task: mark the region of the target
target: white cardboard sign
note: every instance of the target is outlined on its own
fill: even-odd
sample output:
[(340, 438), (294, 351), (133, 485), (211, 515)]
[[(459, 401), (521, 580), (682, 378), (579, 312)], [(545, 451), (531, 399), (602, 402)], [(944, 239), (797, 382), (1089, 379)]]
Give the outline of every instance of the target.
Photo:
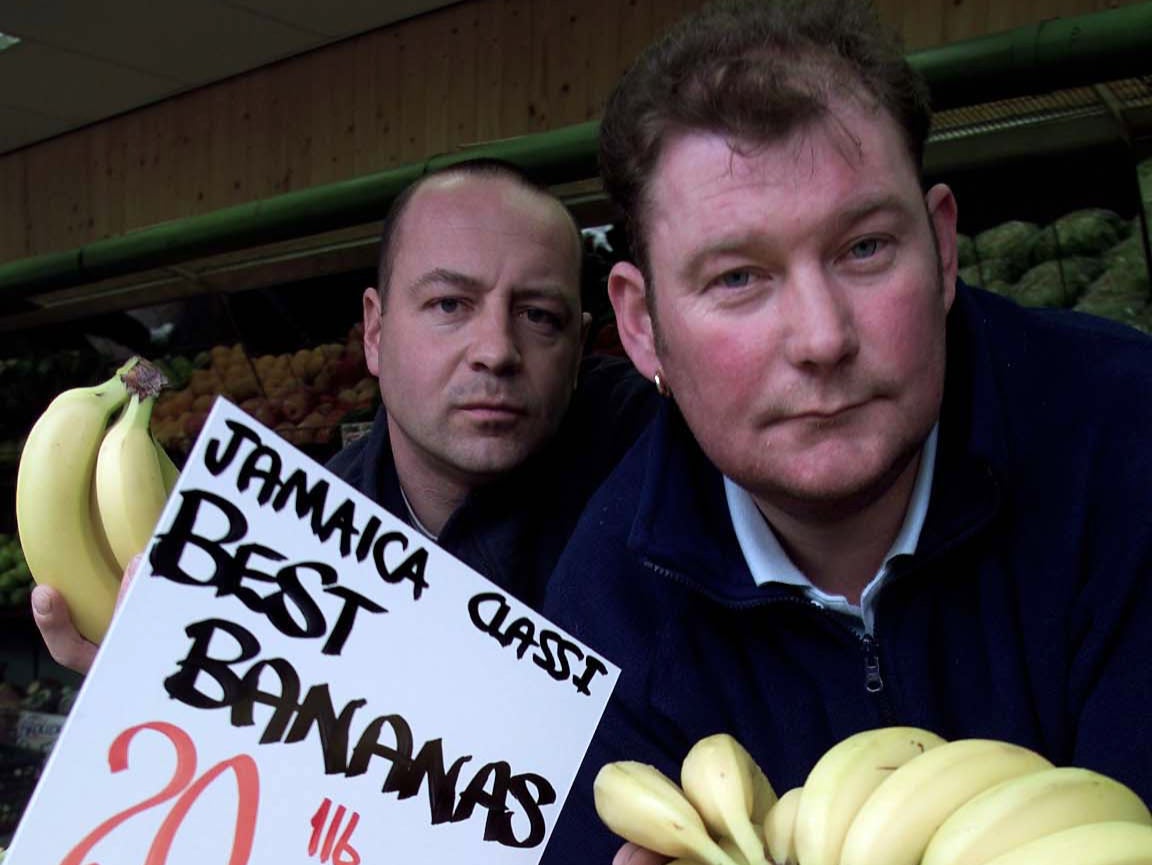
[(218, 400), (157, 526), (156, 535), (86, 681), (13, 840), (5, 865), (384, 865), (397, 862), (472, 865), (529, 865), (538, 861), (617, 676), (615, 668), (312, 461), (230, 403)]

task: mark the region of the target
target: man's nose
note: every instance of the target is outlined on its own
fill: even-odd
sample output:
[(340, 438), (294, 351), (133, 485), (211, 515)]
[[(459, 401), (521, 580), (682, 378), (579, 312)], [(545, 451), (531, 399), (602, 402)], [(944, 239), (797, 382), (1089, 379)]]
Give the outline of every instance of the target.
[(473, 319), (473, 326), (469, 347), (469, 363), (473, 368), (486, 370), (495, 374), (505, 374), (517, 370), (522, 362), (513, 318), (507, 311), (492, 309), (483, 311)]
[(846, 292), (852, 290), (839, 284), (820, 269), (814, 269), (805, 273), (796, 274), (786, 293), (788, 299), (784, 313), (787, 317), (786, 348), (790, 361), (797, 366), (829, 368), (837, 366), (855, 355), (859, 349), (859, 340), (852, 303)]

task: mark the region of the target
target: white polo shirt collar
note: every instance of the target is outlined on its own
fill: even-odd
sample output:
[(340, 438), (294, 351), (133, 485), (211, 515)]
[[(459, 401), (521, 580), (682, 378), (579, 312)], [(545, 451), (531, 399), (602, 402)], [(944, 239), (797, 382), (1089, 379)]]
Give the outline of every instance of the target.
[(724, 482), (727, 501), (734, 530), (744, 557), (757, 584), (783, 583), (802, 587), (809, 598), (820, 605), (854, 617), (862, 623), (866, 631), (871, 632), (873, 621), (873, 606), (876, 595), (890, 573), (890, 563), (898, 556), (912, 554), (916, 549), (927, 511), (932, 489), (938, 434), (938, 423), (931, 431), (924, 445), (912, 496), (901, 529), (886, 555), (882, 566), (863, 591), (860, 605), (851, 604), (843, 595), (829, 594), (814, 586), (789, 558), (749, 493), (726, 476)]

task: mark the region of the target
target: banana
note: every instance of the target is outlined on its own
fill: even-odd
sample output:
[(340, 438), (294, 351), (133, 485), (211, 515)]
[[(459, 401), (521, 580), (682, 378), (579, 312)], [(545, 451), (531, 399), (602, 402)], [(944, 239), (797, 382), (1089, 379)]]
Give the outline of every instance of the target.
[(851, 822), (869, 795), (900, 766), (929, 750), (945, 743), (944, 739), (929, 731), (914, 727), (893, 726), (863, 731), (843, 739), (824, 753), (813, 767), (804, 783), (795, 818), (795, 857), (806, 865), (838, 865), (844, 840)]
[(168, 486), (155, 441), (149, 429), (149, 422), (156, 397), (132, 395), (127, 405), (107, 432), (99, 449), (96, 463), (95, 490), (97, 509), (101, 523), (121, 572), (126, 569), (132, 557), (144, 551), (150, 540), (157, 521), (168, 497)]
[(751, 818), (758, 836), (762, 839), (764, 821), (768, 813), (775, 805), (778, 800), (778, 795), (767, 777), (754, 761), (753, 782), (754, 791)]
[(1082, 824), (1116, 820), (1151, 825), (1152, 816), (1140, 797), (1120, 782), (1091, 770), (1075, 767), (1059, 767), (1022, 776), (999, 783), (968, 801), (947, 818), (930, 840), (924, 854), (922, 865), (984, 865), (999, 855), (1040, 837)]
[(700, 815), (713, 837), (721, 841), (729, 839), (749, 865), (767, 865), (763, 844), (756, 830), (776, 796), (763, 772), (745, 748), (729, 734), (720, 733), (705, 737), (696, 742), (684, 758), (681, 769), (681, 786), (685, 795)]
[(850, 824), (842, 847), (840, 865), (917, 865), (931, 837), (949, 815), (975, 795), (1004, 780), (1053, 767), (1051, 763), (1036, 752), (1008, 742), (988, 739), (962, 739), (945, 743), (916, 756), (892, 772), (864, 802)]
[(689, 859), (701, 865), (735, 865), (731, 857), (710, 837), (700, 816), (685, 796), (679, 786), (653, 766), (635, 761), (616, 761), (604, 765), (597, 774), (593, 786), (595, 807), (600, 818), (610, 830), (624, 839), (666, 856)]
[(22, 451), (17, 473), (16, 510), (19, 536), (26, 560), (36, 582), (54, 587), (64, 596), (78, 631), (91, 642), (101, 642), (115, 606), (122, 569), (118, 567), (95, 513), (93, 488), (97, 455), (111, 416), (130, 396), (124, 377), (139, 363), (136, 357), (120, 368), (114, 376), (97, 386), (68, 389), (57, 396), (32, 426)]
[(1043, 836), (1013, 849), (991, 860), (987, 865), (1058, 865), (1063, 862), (1078, 865), (1149, 865), (1152, 861), (1152, 827), (1143, 824), (1118, 821), (1107, 821), (1076, 826)]
[[(744, 856), (738, 845), (730, 839), (726, 838), (722, 838), (718, 842), (721, 848), (731, 859), (737, 865), (753, 865)], [(761, 854), (762, 859), (764, 854)]]
[(795, 829), (798, 807), (802, 799), (803, 787), (795, 787), (785, 792), (768, 812), (763, 822), (763, 831), (766, 848), (774, 865), (795, 865), (799, 862), (795, 844)]
[(180, 470), (175, 464), (163, 446), (157, 440), (155, 443), (157, 455), (164, 480), (166, 493), (170, 494), (180, 477)]

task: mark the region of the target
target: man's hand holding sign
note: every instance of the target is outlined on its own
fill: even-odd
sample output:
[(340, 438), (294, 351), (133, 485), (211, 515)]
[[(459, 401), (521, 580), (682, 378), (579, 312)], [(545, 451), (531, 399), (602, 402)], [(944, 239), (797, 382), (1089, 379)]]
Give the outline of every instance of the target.
[(218, 402), (187, 464), (14, 840), (9, 863), (147, 862), (152, 865), (307, 861), (345, 865), (417, 858), (422, 861), (537, 862), (616, 677), (614, 668), (222, 400)]

